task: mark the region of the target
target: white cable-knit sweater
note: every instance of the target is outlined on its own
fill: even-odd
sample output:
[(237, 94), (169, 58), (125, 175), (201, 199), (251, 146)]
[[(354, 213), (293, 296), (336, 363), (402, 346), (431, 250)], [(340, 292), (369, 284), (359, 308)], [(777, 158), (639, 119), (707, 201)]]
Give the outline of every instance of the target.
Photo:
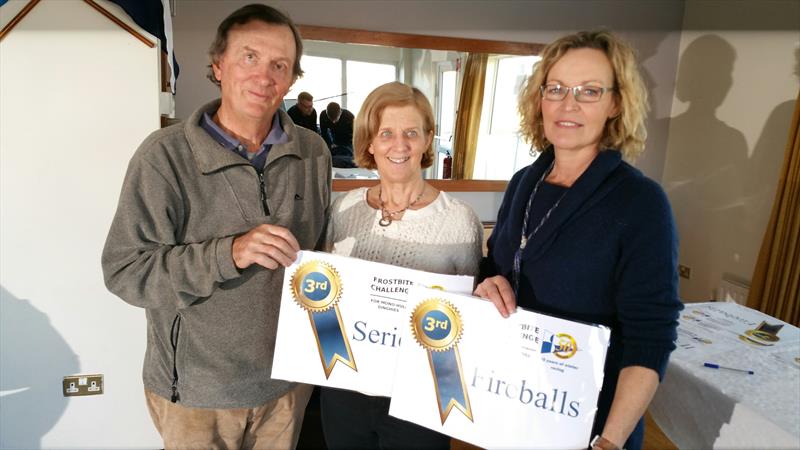
[(367, 188), (358, 188), (339, 197), (333, 202), (327, 237), (327, 250), (332, 253), (424, 271), (447, 274), (477, 276), (482, 251), (483, 231), (481, 223), (471, 208), (463, 202), (441, 192), (433, 202), (423, 208), (405, 211), (401, 220), (396, 220), (386, 227), (379, 226), (381, 212), (369, 206), (366, 200)]

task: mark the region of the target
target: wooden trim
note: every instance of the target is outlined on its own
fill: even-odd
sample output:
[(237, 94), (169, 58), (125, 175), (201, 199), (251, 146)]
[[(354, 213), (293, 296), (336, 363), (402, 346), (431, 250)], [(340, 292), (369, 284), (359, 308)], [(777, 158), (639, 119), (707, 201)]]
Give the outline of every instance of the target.
[[(297, 25), (301, 35), (305, 40), (319, 40), (346, 43), (380, 45), (407, 48), (414, 48), (516, 55), (539, 55), (544, 47), (544, 44), (496, 41), (398, 33), (306, 25)], [(440, 190), (454, 192), (504, 192), (508, 182), (501, 180), (434, 180), (427, 180), (433, 186)], [(333, 179), (333, 190), (337, 192), (348, 191), (356, 188), (374, 186), (378, 181), (373, 179)]]
[[(504, 192), (509, 181), (499, 180), (444, 180), (428, 179), (427, 182), (438, 190), (449, 192)], [(377, 184), (379, 180), (373, 179), (333, 179), (333, 192), (343, 192), (362, 187), (370, 187)]]
[(365, 44), (391, 46), (395, 47), (474, 52), (499, 54), (522, 55), (539, 55), (544, 47), (544, 44), (498, 41), (411, 34), (353, 29), (305, 25), (297, 25), (303, 40), (320, 40), (347, 43)]
[(0, 41), (20, 22), (39, 2), (41, 0), (31, 0), (18, 13), (7, 25), (0, 30)]
[(156, 44), (148, 39), (140, 33), (134, 29), (114, 15), (98, 4), (93, 0), (84, 0), (84, 2), (88, 4), (119, 26), (149, 47), (152, 48), (156, 46)]
[(452, 192), (505, 192), (508, 182), (507, 180), (427, 180), (430, 184), (440, 190)]

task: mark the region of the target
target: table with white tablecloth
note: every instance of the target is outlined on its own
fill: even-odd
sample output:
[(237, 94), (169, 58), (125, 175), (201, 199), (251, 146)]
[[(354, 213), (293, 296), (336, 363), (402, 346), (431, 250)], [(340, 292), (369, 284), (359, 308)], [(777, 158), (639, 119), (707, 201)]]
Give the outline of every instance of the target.
[[(652, 417), (668, 437), (681, 449), (739, 448), (746, 449), (800, 448), (800, 330), (796, 327), (759, 312), (734, 303), (688, 303), (680, 318), (677, 342), (664, 378), (649, 408)], [(705, 362), (722, 367), (718, 369), (705, 366)]]

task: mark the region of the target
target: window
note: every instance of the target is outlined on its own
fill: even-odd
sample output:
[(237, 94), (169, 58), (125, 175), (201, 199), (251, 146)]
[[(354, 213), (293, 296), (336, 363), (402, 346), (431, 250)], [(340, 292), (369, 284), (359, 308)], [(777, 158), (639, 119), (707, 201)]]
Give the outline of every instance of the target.
[(312, 94), (314, 98), (314, 106), (318, 113), (324, 110), (329, 102), (336, 102), (356, 116), (366, 97), (374, 88), (397, 79), (397, 66), (393, 64), (386, 64), (357, 61), (335, 58), (304, 55), (302, 59), (302, 64), (305, 75), (298, 80), (286, 96), (288, 100), (287, 104), (294, 104), (294, 100), (300, 92), (306, 91)]
[[(331, 101), (341, 102), (342, 86), (342, 60), (337, 58), (333, 58), (303, 55), (301, 62), (305, 75), (297, 80), (289, 92), (286, 96), (287, 99), (296, 99), (298, 94), (303, 91), (311, 93), (314, 98), (314, 107), (319, 112), (325, 108), (327, 104)], [(293, 100), (290, 104), (294, 104)]]
[(515, 172), (531, 163), (536, 158), (530, 155), (529, 146), (519, 136), (520, 117), (517, 108), (518, 95), (524, 82), (532, 72), (533, 66), (540, 58), (536, 56), (491, 56), (488, 61), (480, 128), (473, 175), (473, 179), (510, 179)]
[(397, 80), (397, 69), (395, 65), (391, 64), (382, 64), (348, 60), (346, 63), (346, 78), (347, 82), (345, 92), (347, 93), (346, 100), (346, 108), (356, 116), (367, 96), (373, 90), (379, 86)]
[(442, 63), (439, 67), (438, 105), (437, 106), (438, 115), (437, 120), (437, 128), (435, 136), (436, 166), (436, 178), (443, 178), (444, 173), (444, 160), (448, 153), (452, 156), (453, 152), (453, 136), (457, 106), (456, 101), (457, 72), (450, 63)]

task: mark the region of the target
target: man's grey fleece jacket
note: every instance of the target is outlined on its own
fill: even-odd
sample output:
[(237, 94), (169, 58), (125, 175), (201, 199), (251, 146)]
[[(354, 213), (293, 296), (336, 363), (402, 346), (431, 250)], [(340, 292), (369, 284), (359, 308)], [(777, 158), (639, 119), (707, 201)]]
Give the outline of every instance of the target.
[(282, 396), (293, 386), (289, 382), (270, 379), (284, 269), (270, 270), (254, 265), (240, 272), (234, 265), (231, 253), (233, 238), (261, 224), (276, 224), (290, 229), (303, 249), (314, 249), (324, 238), (325, 219), (330, 201), (331, 157), (321, 136), (294, 125), (284, 111), (279, 111), (282, 127), (288, 136), (288, 143), (274, 145), (268, 155), (262, 181), (254, 167), (238, 155), (222, 147), (198, 125), (205, 110), (212, 114), (219, 106), (219, 99), (198, 109), (187, 121), (153, 132), (141, 145), (130, 162), (101, 260), (107, 288), (130, 304), (145, 308), (147, 319), (147, 346), (143, 374), (145, 389), (189, 407), (220, 408), (252, 408)]

